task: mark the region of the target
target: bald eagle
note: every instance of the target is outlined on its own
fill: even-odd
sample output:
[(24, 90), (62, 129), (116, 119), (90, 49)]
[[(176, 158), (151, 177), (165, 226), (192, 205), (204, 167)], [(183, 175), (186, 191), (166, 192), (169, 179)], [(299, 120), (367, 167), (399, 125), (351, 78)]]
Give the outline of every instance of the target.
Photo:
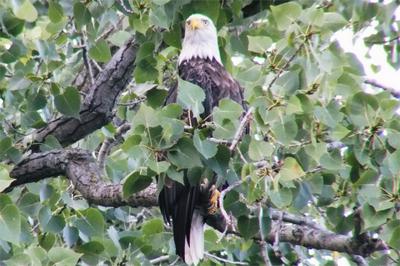
[[(202, 88), (206, 96), (203, 102), (204, 110), (202, 118), (211, 117), (210, 115), (221, 99), (228, 98), (233, 100), (245, 107), (242, 91), (240, 86), (225, 69), (221, 61), (218, 45), (217, 31), (211, 19), (201, 14), (194, 14), (187, 18), (185, 25), (185, 34), (180, 55), (178, 61), (178, 70), (180, 78), (195, 84)], [(212, 186), (215, 180), (210, 181), (209, 187), (214, 188), (205, 200), (200, 190), (200, 184), (191, 187), (185, 176), (185, 186), (167, 178), (164, 186), (159, 195), (159, 205), (165, 221), (170, 224), (172, 219), (174, 240), (177, 254), (188, 264), (197, 264), (203, 258), (204, 248), (204, 234), (203, 229), (206, 216), (215, 212), (218, 200), (219, 191)], [(170, 90), (166, 100), (166, 104), (177, 102), (178, 90), (176, 86)]]

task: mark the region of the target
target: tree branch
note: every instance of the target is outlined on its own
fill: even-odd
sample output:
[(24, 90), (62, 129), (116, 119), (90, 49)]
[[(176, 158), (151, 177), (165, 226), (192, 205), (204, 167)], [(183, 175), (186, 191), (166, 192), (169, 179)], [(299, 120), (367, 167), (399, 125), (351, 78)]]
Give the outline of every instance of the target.
[(387, 91), (392, 94), (392, 96), (396, 98), (400, 98), (400, 91), (399, 91), (394, 88), (389, 87), (385, 85), (381, 84), (375, 80), (369, 79), (368, 79), (363, 82), (366, 84), (368, 84), (374, 87), (382, 89), (386, 91)]
[(131, 79), (133, 70), (135, 65), (137, 46), (133, 39), (131, 39), (115, 53), (112, 59), (105, 67), (102, 72), (97, 75), (94, 85), (91, 86), (89, 91), (81, 106), (80, 116), (79, 119), (71, 117), (62, 116), (48, 123), (46, 127), (38, 130), (23, 139), (22, 144), (26, 147), (31, 145), (30, 149), (36, 152), (39, 150), (39, 144), (43, 142), (50, 135), (55, 136), (62, 146), (67, 146), (79, 140), (110, 122), (113, 116), (113, 109), (120, 94), (125, 88)]
[(92, 155), (87, 151), (76, 149), (62, 150), (51, 150), (53, 151), (32, 154), (17, 164), (9, 175), (16, 180), (4, 191), (9, 191), (14, 187), (19, 185), (38, 181), (46, 178), (64, 175), (70, 180), (83, 197), (91, 203), (104, 206), (111, 206), (115, 207), (127, 205), (134, 207), (144, 207), (157, 206), (156, 185), (154, 184), (150, 186), (146, 189), (128, 198), (122, 197), (122, 184), (116, 184), (104, 180), (101, 170)]
[[(142, 191), (128, 198), (122, 197), (122, 184), (116, 184), (104, 180), (101, 170), (92, 155), (87, 151), (76, 149), (62, 149), (39, 153), (33, 153), (16, 165), (9, 175), (16, 180), (5, 191), (9, 191), (14, 187), (19, 185), (38, 181), (42, 179), (61, 175), (65, 175), (73, 184), (76, 190), (80, 192), (85, 199), (94, 204), (105, 206), (119, 207), (128, 205), (134, 207), (148, 207), (157, 206), (157, 189), (154, 183)], [(265, 238), (266, 242), (273, 243), (277, 234), (279, 237), (279, 241), (316, 249), (323, 249), (341, 252), (345, 252), (351, 255), (359, 255), (365, 257), (376, 251), (388, 249), (387, 245), (381, 240), (373, 238), (365, 237), (361, 239), (349, 236), (336, 234), (316, 227), (315, 225), (309, 222), (305, 222), (304, 218), (300, 218), (296, 219), (289, 214), (283, 213), (280, 216), (283, 222), (280, 223), (273, 220), (270, 233)], [(207, 223), (211, 226), (222, 232), (226, 229), (226, 221), (220, 213), (206, 218)], [(271, 217), (277, 216), (279, 211), (273, 211)], [(297, 224), (290, 224), (285, 221), (291, 221), (299, 223)], [(229, 233), (237, 234), (239, 233), (230, 231)], [(260, 240), (258, 236), (256, 240)]]

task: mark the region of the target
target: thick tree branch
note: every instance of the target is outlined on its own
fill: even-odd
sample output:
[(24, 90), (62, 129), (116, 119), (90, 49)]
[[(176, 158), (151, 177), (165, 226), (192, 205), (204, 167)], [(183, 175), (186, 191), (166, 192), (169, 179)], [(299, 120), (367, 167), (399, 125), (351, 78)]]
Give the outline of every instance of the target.
[[(75, 149), (64, 150), (64, 149), (32, 154), (17, 164), (10, 174), (15, 180), (8, 189), (9, 190), (18, 185), (37, 181), (46, 178), (64, 175), (71, 180), (75, 187), (82, 195), (86, 199), (90, 202), (98, 205), (115, 207), (128, 205), (134, 207), (146, 207), (157, 206), (157, 193), (156, 185), (153, 184), (144, 190), (128, 198), (123, 198), (122, 193), (122, 185), (109, 182), (104, 180), (102, 176), (101, 171), (92, 155), (86, 151)], [(345, 252), (351, 255), (359, 255), (365, 257), (376, 251), (389, 249), (384, 242), (378, 239), (368, 237), (356, 238), (349, 236), (336, 234), (321, 228), (314, 223), (304, 218), (296, 218), (292, 215), (273, 210), (270, 215), (273, 220), (271, 230), (269, 234), (265, 236), (265, 240), (270, 243), (274, 243), (277, 235), (280, 242), (288, 242), (295, 245), (299, 245), (310, 248), (331, 250), (332, 251)], [(221, 214), (217, 214), (206, 218), (207, 223), (211, 226), (222, 232), (226, 229), (226, 225), (225, 220)], [(277, 216), (282, 218), (281, 222), (276, 221)], [(232, 233), (238, 235), (238, 233), (232, 231), (228, 233)]]
[(79, 119), (71, 117), (62, 116), (48, 123), (46, 127), (38, 130), (31, 135), (23, 139), (23, 144), (28, 145), (30, 144), (33, 151), (38, 151), (39, 145), (50, 135), (55, 136), (62, 146), (67, 146), (79, 140), (110, 122), (113, 116), (113, 109), (120, 94), (125, 88), (131, 79), (133, 70), (135, 65), (137, 46), (132, 38), (115, 53), (112, 59), (104, 68), (102, 72), (97, 75), (95, 82), (90, 88), (87, 95), (82, 104)]
[(32, 154), (15, 166), (9, 175), (16, 180), (5, 190), (8, 191), (14, 187), (19, 185), (38, 181), (46, 178), (64, 175), (69, 178), (75, 187), (82, 195), (85, 199), (94, 204), (114, 207), (128, 205), (134, 207), (148, 207), (157, 205), (156, 188), (155, 184), (129, 198), (123, 198), (122, 193), (122, 183), (115, 184), (105, 180), (102, 176), (101, 171), (92, 155), (86, 151), (74, 149), (68, 150), (55, 150), (47, 152)]

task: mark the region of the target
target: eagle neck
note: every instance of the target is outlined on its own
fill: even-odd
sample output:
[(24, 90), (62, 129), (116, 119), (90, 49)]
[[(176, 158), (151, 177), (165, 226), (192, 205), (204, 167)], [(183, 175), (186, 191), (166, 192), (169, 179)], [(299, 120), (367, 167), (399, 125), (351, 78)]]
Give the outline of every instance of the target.
[(180, 65), (183, 61), (188, 60), (195, 58), (208, 59), (211, 61), (215, 60), (222, 65), (221, 59), (217, 42), (199, 42), (201, 43), (186, 42), (184, 41), (182, 50), (179, 56), (178, 64), (179, 63)]

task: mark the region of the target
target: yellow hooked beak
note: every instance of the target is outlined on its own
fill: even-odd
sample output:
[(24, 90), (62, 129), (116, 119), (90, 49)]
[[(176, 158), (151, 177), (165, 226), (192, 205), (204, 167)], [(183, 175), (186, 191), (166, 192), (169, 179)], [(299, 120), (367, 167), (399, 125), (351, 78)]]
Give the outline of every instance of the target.
[(188, 20), (187, 23), (188, 25), (192, 30), (201, 29), (203, 25), (202, 24), (201, 20), (197, 19), (193, 19), (195, 18)]

